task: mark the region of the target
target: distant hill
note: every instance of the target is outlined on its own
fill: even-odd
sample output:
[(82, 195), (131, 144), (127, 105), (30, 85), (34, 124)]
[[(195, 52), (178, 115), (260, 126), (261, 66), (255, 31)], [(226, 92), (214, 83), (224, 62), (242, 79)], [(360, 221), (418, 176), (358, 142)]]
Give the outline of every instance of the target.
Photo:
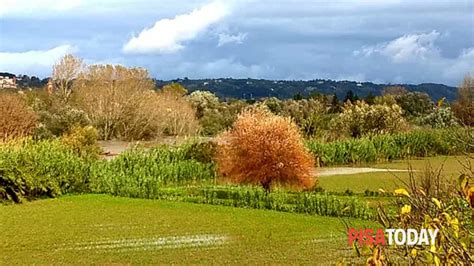
[[(369, 82), (340, 81), (326, 80), (321, 79), (305, 81), (272, 80), (258, 79), (234, 79), (230, 78), (212, 79), (179, 79), (166, 81), (160, 80), (156, 80), (156, 86), (161, 87), (172, 82), (176, 82), (181, 84), (191, 92), (197, 90), (205, 90), (213, 92), (218, 96), (222, 98), (256, 99), (265, 97), (292, 98), (295, 94), (308, 95), (314, 93), (329, 94), (331, 95), (335, 93), (339, 99), (344, 99), (346, 93), (350, 90), (360, 97), (366, 97), (370, 93), (375, 96), (380, 95), (384, 88), (388, 86), (402, 86), (411, 91), (415, 91), (426, 92), (433, 100), (437, 100), (445, 96), (448, 101), (456, 100), (457, 88), (441, 84), (429, 83), (425, 83), (417, 85), (407, 84), (377, 84)], [(35, 76), (17, 75), (17, 84), (19, 88), (37, 88), (45, 86), (48, 82), (49, 78), (41, 79)], [(9, 76), (15, 76), (14, 74), (3, 72), (0, 75)]]
[(180, 79), (167, 81), (157, 80), (155, 84), (159, 87), (172, 82), (180, 83), (190, 91), (201, 90), (207, 90), (213, 92), (218, 96), (224, 98), (231, 98), (254, 99), (265, 97), (292, 98), (295, 94), (308, 95), (312, 93), (331, 94), (336, 93), (339, 99), (343, 99), (348, 91), (351, 90), (360, 97), (365, 97), (370, 93), (373, 95), (380, 95), (385, 87), (397, 85), (405, 87), (408, 91), (415, 91), (426, 92), (434, 101), (444, 97), (451, 101), (455, 100), (457, 92), (457, 88), (441, 84), (425, 83), (417, 85), (405, 84), (377, 84), (369, 82), (339, 81), (316, 79), (318, 80), (302, 81), (272, 80), (254, 79), (233, 79), (229, 78), (215, 79)]

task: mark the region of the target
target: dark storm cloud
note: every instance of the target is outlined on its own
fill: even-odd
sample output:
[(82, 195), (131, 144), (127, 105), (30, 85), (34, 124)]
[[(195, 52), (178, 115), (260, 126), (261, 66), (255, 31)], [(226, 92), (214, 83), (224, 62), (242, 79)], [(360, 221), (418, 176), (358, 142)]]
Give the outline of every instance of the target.
[[(295, 1), (271, 0), (255, 1), (248, 0), (236, 1), (106, 1), (100, 2), (83, 0), (62, 8), (61, 13), (44, 6), (36, 6), (34, 10), (9, 10), (0, 12), (0, 71), (28, 71), (34, 74), (47, 75), (50, 71), (47, 63), (41, 64), (28, 57), (36, 56), (41, 59), (41, 53), (49, 53), (49, 58), (59, 57), (63, 51), (72, 51), (92, 63), (118, 63), (134, 66), (145, 66), (156, 78), (167, 79), (187, 76), (191, 78), (214, 77), (246, 77), (280, 79), (303, 79), (322, 78), (366, 80), (380, 82), (440, 82), (457, 86), (465, 72), (474, 71), (474, 22), (472, 1)], [(56, 0), (46, 0), (37, 2), (52, 3)], [(134, 43), (123, 49), (134, 38)], [(50, 50), (61, 45), (62, 49)], [(172, 32), (180, 32), (176, 37)], [(32, 54), (27, 51), (38, 51)]]

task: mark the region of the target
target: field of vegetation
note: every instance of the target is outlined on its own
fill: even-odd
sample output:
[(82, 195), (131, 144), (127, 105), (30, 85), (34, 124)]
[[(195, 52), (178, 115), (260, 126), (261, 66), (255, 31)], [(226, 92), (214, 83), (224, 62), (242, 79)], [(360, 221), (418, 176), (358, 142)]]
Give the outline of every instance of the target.
[[(0, 201), (6, 206), (0, 206), (0, 264), (15, 263), (41, 264), (54, 262), (94, 264), (111, 263), (278, 263), (367, 262), (376, 265), (408, 260), (412, 263), (450, 263), (461, 261), (473, 261), (474, 152), (473, 103), (473, 78), (468, 76), (460, 87), (457, 102), (449, 103), (441, 99), (435, 103), (423, 93), (409, 92), (400, 87), (388, 87), (383, 95), (360, 99), (351, 93), (341, 102), (335, 96), (315, 95), (305, 99), (280, 100), (273, 98), (250, 101), (218, 98), (210, 92), (196, 91), (190, 94), (179, 83), (156, 88), (144, 69), (101, 65), (85, 66), (80, 59), (68, 55), (54, 66), (52, 79), (44, 90), (0, 92)], [(347, 246), (346, 226), (390, 228), (439, 228), (444, 237), (431, 247), (373, 247), (362, 250)], [(118, 140), (134, 143), (130, 148), (105, 160), (110, 154), (104, 153), (98, 145), (99, 141)], [(340, 166), (400, 170), (352, 174), (336, 174)], [(163, 138), (187, 139), (175, 144), (143, 145)], [(337, 169), (335, 175), (317, 175), (329, 167)]]
[[(206, 205), (122, 198), (94, 195), (68, 196), (53, 200), (43, 200), (24, 204), (20, 206), (1, 206), (0, 259), (0, 264), (48, 264), (52, 262), (59, 262), (69, 264), (171, 264), (229, 264), (304, 263), (323, 263), (329, 260), (336, 261), (345, 256), (357, 261), (352, 251), (346, 244), (344, 225), (335, 218), (268, 211), (241, 209)], [(368, 226), (375, 223), (349, 219), (354, 226)]]

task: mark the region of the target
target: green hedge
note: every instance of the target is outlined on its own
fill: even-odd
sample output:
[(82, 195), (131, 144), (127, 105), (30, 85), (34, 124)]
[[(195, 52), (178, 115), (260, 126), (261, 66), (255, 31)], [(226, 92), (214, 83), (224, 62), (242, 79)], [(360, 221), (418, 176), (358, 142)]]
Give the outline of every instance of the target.
[(314, 140), (310, 140), (306, 142), (307, 148), (313, 153), (320, 165), (324, 166), (333, 165), (354, 164), (385, 161), (396, 159), (402, 159), (412, 157), (423, 157), (439, 155), (456, 155), (465, 152), (474, 152), (473, 147), (473, 128), (467, 129), (459, 128), (457, 129), (429, 130), (417, 130), (405, 133), (372, 136), (355, 139), (350, 139), (324, 143)]

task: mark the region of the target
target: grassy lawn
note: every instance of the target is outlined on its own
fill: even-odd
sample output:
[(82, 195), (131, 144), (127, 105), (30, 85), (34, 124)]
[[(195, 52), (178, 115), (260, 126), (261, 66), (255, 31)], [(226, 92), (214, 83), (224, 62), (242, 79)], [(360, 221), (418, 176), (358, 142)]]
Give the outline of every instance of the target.
[[(41, 200), (20, 205), (0, 206), (0, 265), (15, 264), (144, 264), (172, 263), (239, 264), (261, 264), (288, 263), (333, 264), (344, 256), (353, 256), (351, 249), (347, 247), (345, 229), (340, 220), (335, 218), (207, 205), (111, 197), (104, 195), (84, 195), (80, 196), (65, 196), (58, 199)], [(369, 222), (347, 219), (353, 226), (360, 227), (374, 226)]]
[[(348, 175), (323, 176), (319, 177), (319, 183), (325, 190), (335, 192), (343, 192), (349, 189), (357, 193), (362, 193), (367, 189), (372, 191), (376, 191), (380, 188), (388, 190), (392, 190), (400, 186), (400, 181), (396, 178), (398, 177), (404, 180), (408, 180), (409, 173), (405, 172), (394, 172), (388, 173), (382, 172), (375, 172), (373, 173), (368, 173)], [(462, 156), (440, 156), (436, 157), (430, 157), (418, 159), (404, 160), (398, 160), (388, 163), (374, 164), (364, 165), (364, 167), (369, 167), (385, 169), (398, 169), (407, 170), (410, 163), (412, 168), (418, 172), (415, 175), (420, 175), (428, 165), (438, 170), (443, 164), (442, 173), (446, 176), (452, 178), (457, 177), (463, 168), (461, 162), (466, 162), (467, 158)], [(474, 164), (474, 160), (470, 159), (471, 164)]]

